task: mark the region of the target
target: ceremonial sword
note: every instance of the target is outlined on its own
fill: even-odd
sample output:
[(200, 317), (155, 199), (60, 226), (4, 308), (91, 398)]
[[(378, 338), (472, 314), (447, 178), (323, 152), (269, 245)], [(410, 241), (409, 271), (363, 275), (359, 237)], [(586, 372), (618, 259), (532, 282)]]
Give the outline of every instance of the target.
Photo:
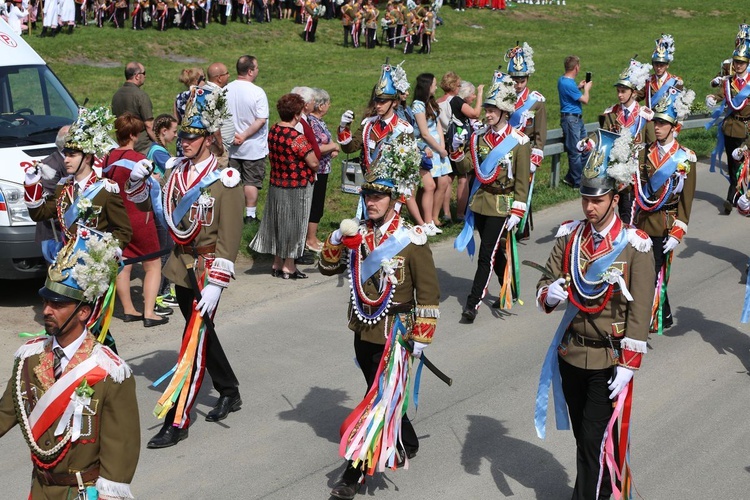
[(420, 358), (426, 367), (443, 382), (450, 386), (452, 385), (452, 379), (441, 371), (423, 354), (421, 354)]

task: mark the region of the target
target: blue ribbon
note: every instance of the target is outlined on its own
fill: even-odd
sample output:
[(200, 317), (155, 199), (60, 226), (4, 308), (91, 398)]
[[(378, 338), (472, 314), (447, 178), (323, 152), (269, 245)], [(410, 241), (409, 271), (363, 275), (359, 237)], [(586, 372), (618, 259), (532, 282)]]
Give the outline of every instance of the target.
[[(678, 149), (673, 155), (669, 157), (661, 167), (659, 167), (649, 179), (645, 186), (646, 196), (653, 196), (667, 181), (676, 171), (680, 162), (684, 160), (687, 161), (687, 153), (682, 149)], [(668, 194), (665, 198), (669, 198)]]
[(414, 396), (413, 398), (415, 409), (416, 411), (418, 408), (418, 403), (419, 393), (421, 378), (422, 369), (424, 365), (423, 360), (420, 358), (418, 366), (416, 372), (414, 382), (414, 387), (413, 392)]
[[(746, 288), (743, 308), (741, 318), (741, 323), (746, 323), (750, 322), (750, 279), (748, 279), (746, 284)], [(747, 264), (750, 266), (750, 259)]]
[[(197, 200), (200, 196), (203, 189), (209, 186), (219, 179), (221, 172), (219, 169), (215, 169), (204, 177), (199, 184), (195, 185), (184, 194), (177, 206), (172, 213), (172, 220), (175, 225), (179, 224), (182, 219), (191, 207)], [(175, 170), (172, 175), (180, 175), (179, 172)]]
[(520, 108), (516, 109), (509, 119), (509, 124), (518, 130), (522, 122), (523, 117), (523, 113), (531, 108), (538, 100), (535, 96), (533, 92), (530, 92), (528, 98)]
[[(535, 426), (538, 437), (544, 439), (546, 435), (546, 424), (550, 386), (552, 386), (555, 410), (556, 429), (561, 430), (570, 430), (570, 425), (567, 410), (567, 405), (562, 388), (562, 382), (559, 370), (559, 362), (557, 350), (570, 323), (579, 311), (575, 305), (569, 302), (562, 319), (556, 331), (549, 347), (541, 370), (535, 405)], [(616, 239), (611, 252), (593, 262), (586, 274), (586, 279), (590, 281), (599, 280), (601, 274), (607, 270), (624, 249), (628, 242), (627, 235), (627, 230), (623, 229)], [(572, 236), (577, 238), (577, 233)]]
[[(502, 142), (492, 149), (482, 163), (478, 167), (483, 177), (487, 178), (492, 176), (497, 168), (499, 168), (498, 164), (519, 142), (517, 138), (512, 134), (508, 134)], [(460, 252), (466, 249), (470, 258), (475, 254), (474, 231), (474, 215), (472, 210), (467, 206), (464, 222), (464, 226), (454, 243), (454, 248)], [(477, 178), (473, 182), (468, 199), (470, 202), (480, 187), (481, 181)], [(475, 134), (473, 138), (475, 148), (479, 137)]]
[(151, 387), (155, 387), (159, 386), (162, 382), (173, 375), (176, 371), (177, 365), (175, 365), (175, 366), (162, 376), (154, 382), (152, 383)]
[[(716, 148), (712, 151), (711, 156), (710, 172), (714, 172), (717, 166), (721, 168), (721, 155), (724, 151), (725, 140), (722, 128), (720, 125), (717, 132), (717, 141)], [(705, 126), (706, 131), (717, 124), (723, 118), (725, 119), (731, 111), (726, 109), (726, 98), (722, 103), (711, 115), (711, 120)], [(731, 99), (733, 105), (736, 109), (746, 99), (750, 97), (750, 85), (747, 85)], [(732, 182), (728, 174), (721, 172), (730, 182)]]
[[(163, 210), (162, 195), (161, 187), (156, 179), (149, 176), (146, 180), (152, 202), (152, 210), (159, 224), (163, 227), (167, 227)], [(137, 162), (124, 158), (123, 158), (108, 166), (105, 172), (110, 170), (114, 166), (122, 167), (130, 171), (133, 169)]]
[(663, 96), (671, 87), (675, 85), (677, 81), (675, 77), (672, 77), (666, 81), (657, 91), (657, 92), (652, 95), (649, 103), (649, 107), (652, 108), (660, 101)]
[(75, 223), (78, 218), (79, 214), (78, 201), (83, 197), (92, 200), (104, 187), (104, 181), (100, 179), (85, 190), (77, 197), (66, 211), (64, 215), (64, 219), (66, 228), (70, 228)]
[(360, 282), (363, 283), (377, 272), (381, 267), (382, 260), (390, 260), (410, 244), (411, 240), (408, 231), (404, 227), (400, 227), (370, 253), (362, 263), (360, 269)]

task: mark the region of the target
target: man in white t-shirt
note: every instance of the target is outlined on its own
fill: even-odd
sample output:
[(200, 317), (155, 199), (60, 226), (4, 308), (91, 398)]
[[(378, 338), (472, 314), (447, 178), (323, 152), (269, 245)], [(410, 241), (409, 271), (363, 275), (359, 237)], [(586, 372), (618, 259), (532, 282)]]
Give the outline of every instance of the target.
[(244, 187), (246, 207), (245, 222), (249, 223), (257, 220), (256, 211), (258, 192), (262, 187), (265, 174), (266, 158), (268, 154), (268, 141), (267, 143), (269, 109), (267, 97), (263, 90), (253, 83), (258, 74), (258, 63), (255, 57), (243, 54), (238, 60), (236, 66), (238, 75), (236, 80), (226, 85), (228, 110), (233, 116), (235, 132), (234, 141), (229, 151), (229, 165), (240, 171)]

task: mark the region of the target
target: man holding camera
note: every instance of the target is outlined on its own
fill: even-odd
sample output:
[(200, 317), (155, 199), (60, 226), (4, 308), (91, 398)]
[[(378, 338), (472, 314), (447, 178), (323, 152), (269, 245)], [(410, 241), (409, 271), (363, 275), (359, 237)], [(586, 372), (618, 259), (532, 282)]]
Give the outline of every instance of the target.
[(582, 114), (582, 105), (589, 103), (589, 93), (592, 85), (590, 72), (586, 74), (586, 79), (576, 84), (575, 80), (580, 70), (580, 60), (576, 55), (567, 56), (564, 63), (565, 73), (558, 80), (558, 90), (560, 103), (561, 121), (565, 150), (568, 156), (569, 166), (568, 172), (562, 182), (569, 186), (577, 189), (580, 185), (583, 166), (588, 158), (588, 153), (582, 153), (578, 151), (577, 146), (578, 142), (586, 137), (586, 132)]

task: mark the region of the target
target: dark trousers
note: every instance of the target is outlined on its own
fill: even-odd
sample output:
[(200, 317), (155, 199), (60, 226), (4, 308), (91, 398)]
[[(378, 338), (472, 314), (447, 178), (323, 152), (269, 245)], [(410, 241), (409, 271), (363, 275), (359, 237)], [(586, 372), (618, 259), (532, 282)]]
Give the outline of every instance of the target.
[[(655, 267), (658, 281), (658, 275), (666, 260), (666, 256), (663, 251), (665, 237), (652, 237), (651, 238), (653, 245), (653, 252), (655, 263)], [(665, 300), (662, 306), (661, 324), (664, 325), (665, 321), (668, 322), (671, 320), (671, 308), (669, 302), (668, 295), (665, 293)]]
[[(360, 335), (354, 335), (354, 345), (355, 355), (358, 363), (367, 383), (367, 393), (374, 383), (378, 367), (384, 351), (385, 345), (381, 344), (376, 344), (361, 340)], [(415, 431), (408, 417), (405, 414), (402, 418), (401, 435), (401, 439), (407, 454), (412, 453), (416, 453), (419, 447), (419, 442)], [(348, 480), (354, 481), (360, 478), (361, 474), (360, 470), (353, 467), (350, 461), (344, 473), (344, 478)]]
[[(207, 332), (205, 359), (205, 366), (212, 380), (214, 389), (222, 396), (227, 396), (231, 397), (239, 394), (239, 383), (224, 352), (216, 334)], [(177, 301), (181, 312), (187, 324), (192, 313), (194, 295), (191, 289), (176, 285), (175, 289)], [(165, 418), (165, 425), (171, 425), (174, 420), (174, 407)], [(183, 333), (183, 338), (187, 333), (187, 327)], [(193, 377), (200, 375), (194, 372)], [(186, 413), (190, 414), (190, 407)], [(200, 385), (196, 390), (200, 389)]]
[(318, 22), (318, 18), (314, 17), (312, 20), (310, 29), (309, 31), (305, 31), (305, 41), (310, 42), (315, 42), (315, 36), (317, 29)]
[(351, 33), (351, 26), (343, 26), (343, 45), (344, 47), (348, 47), (349, 43), (349, 37)]
[[(609, 472), (605, 465), (600, 463), (601, 444), (607, 424), (613, 413), (612, 401), (609, 397), (608, 381), (614, 372), (611, 368), (600, 370), (588, 370), (575, 367), (567, 363), (561, 356), (559, 364), (563, 390), (568, 407), (573, 432), (576, 440), (577, 454), (577, 473), (572, 500), (588, 500), (609, 499), (612, 492)], [(599, 496), (596, 496), (596, 489), (600, 467), (604, 467)], [(617, 426), (614, 430), (615, 456), (617, 456)]]
[(500, 239), (500, 235), (506, 220), (506, 217), (493, 217), (474, 213), (475, 227), (479, 234), (480, 242), (477, 258), (477, 267), (472, 286), (466, 305), (466, 309), (476, 309), (482, 298), (490, 277), (490, 272), (494, 271), (502, 285), (503, 274), (507, 261)]
[(396, 34), (396, 29), (395, 27), (391, 27), (386, 29), (386, 37), (388, 42), (388, 46), (391, 48), (395, 48), (396, 42), (395, 38)]
[(375, 28), (366, 28), (366, 48), (369, 49), (374, 49), (375, 47), (376, 41), (376, 37), (377, 29)]
[(729, 186), (726, 199), (730, 203), (734, 204), (736, 196), (736, 186), (738, 178), (738, 174), (742, 165), (742, 161), (735, 160), (732, 156), (732, 152), (737, 148), (741, 147), (745, 139), (725, 136), (725, 146), (729, 175)]
[(419, 53), (423, 53), (430, 54), (431, 52), (431, 35), (423, 32), (422, 37), (422, 47), (419, 52)]

